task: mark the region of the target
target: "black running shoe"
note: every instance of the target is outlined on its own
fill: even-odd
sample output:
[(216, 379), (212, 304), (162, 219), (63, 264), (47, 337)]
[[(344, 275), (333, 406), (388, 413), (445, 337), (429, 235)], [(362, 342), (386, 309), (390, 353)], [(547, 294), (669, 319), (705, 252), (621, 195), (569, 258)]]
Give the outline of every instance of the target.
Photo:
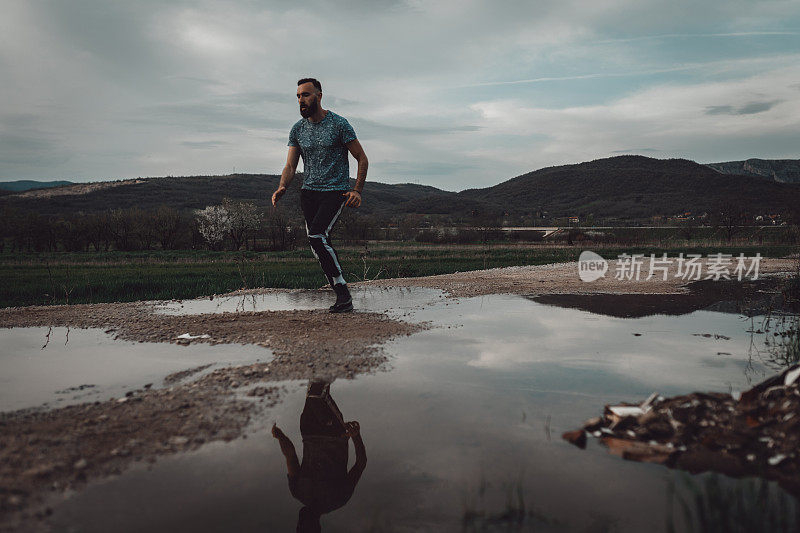
[(337, 296), (337, 300), (329, 309), (330, 312), (335, 313), (348, 312), (353, 310), (352, 298), (346, 284), (335, 284), (333, 288)]

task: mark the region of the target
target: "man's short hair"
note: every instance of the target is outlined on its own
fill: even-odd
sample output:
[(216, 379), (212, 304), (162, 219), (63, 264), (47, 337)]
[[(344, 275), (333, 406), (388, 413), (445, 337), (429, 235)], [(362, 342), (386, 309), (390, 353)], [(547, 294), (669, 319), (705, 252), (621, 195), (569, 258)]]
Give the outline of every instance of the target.
[(298, 80), (297, 85), (298, 86), (299, 86), (305, 83), (312, 83), (315, 88), (320, 92), (322, 92), (322, 88), (320, 82), (314, 78), (305, 78)]

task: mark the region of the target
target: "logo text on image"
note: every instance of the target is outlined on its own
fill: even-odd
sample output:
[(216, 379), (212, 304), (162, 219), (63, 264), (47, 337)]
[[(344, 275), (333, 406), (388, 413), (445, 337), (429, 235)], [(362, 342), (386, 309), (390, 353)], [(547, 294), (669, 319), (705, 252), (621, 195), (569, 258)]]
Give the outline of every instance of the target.
[(585, 282), (591, 282), (603, 277), (608, 269), (608, 262), (598, 254), (591, 251), (586, 250), (580, 253), (578, 264), (578, 271), (580, 279)]

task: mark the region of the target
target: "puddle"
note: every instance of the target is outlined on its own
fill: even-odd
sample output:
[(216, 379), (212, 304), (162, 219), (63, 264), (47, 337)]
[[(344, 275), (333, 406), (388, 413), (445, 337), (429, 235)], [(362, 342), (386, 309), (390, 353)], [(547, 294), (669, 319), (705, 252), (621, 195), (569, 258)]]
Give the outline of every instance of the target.
[(212, 345), (199, 343), (187, 346), (163, 343), (144, 343), (116, 340), (101, 329), (81, 329), (61, 327), (0, 328), (0, 412), (35, 407), (59, 407), (71, 404), (98, 401), (121, 396), (128, 390), (140, 388), (149, 382), (159, 388), (164, 377), (172, 372), (209, 364), (207, 372), (226, 364), (243, 364), (271, 358), (271, 352), (262, 347), (251, 345)]
[[(187, 315), (211, 313), (327, 309), (336, 298), (331, 291), (280, 291), (272, 293), (219, 296), (212, 299), (206, 298), (178, 301), (154, 301), (154, 312), (158, 314), (177, 315)], [(406, 317), (409, 312), (445, 300), (443, 290), (417, 287), (393, 287), (381, 288), (359, 287), (351, 289), (354, 307), (358, 311), (383, 312), (394, 318)]]
[(712, 310), (751, 316), (780, 312), (797, 312), (799, 309), (791, 309), (780, 293), (780, 278), (768, 275), (758, 280), (741, 282), (705, 280), (690, 282), (688, 292), (672, 294), (544, 294), (530, 297), (535, 301), (549, 305), (579, 309), (605, 315), (626, 318), (636, 318), (655, 315), (681, 315), (700, 310)]
[[(680, 474), (657, 465), (627, 462), (611, 456), (596, 443), (581, 452), (560, 438), (561, 433), (576, 428), (606, 403), (641, 400), (655, 390), (667, 396), (698, 391), (742, 391), (772, 372), (753, 350), (752, 324), (738, 315), (701, 310), (684, 315), (626, 319), (541, 304), (521, 297), (496, 295), (455, 301), (437, 298), (433, 305), (421, 306), (413, 290), (404, 311), (412, 320), (429, 320), (443, 326), (389, 342), (386, 350), (393, 356), (391, 372), (332, 382), (329, 391), (345, 421), (358, 420), (369, 460), (348, 502), (321, 517), (322, 531), (665, 531), (670, 517), (665, 503)], [(140, 464), (119, 477), (96, 482), (56, 507), (52, 522), (58, 531), (290, 531), (295, 529), (302, 505), (290, 492), (286, 458), (269, 430), (275, 421), (293, 444), (302, 462), (304, 447), (299, 424), (306, 400), (307, 383), (293, 382), (282, 403), (252, 424), (246, 439), (208, 445), (192, 453), (165, 458), (150, 467)], [(737, 491), (747, 481), (701, 476), (694, 478), (701, 486), (710, 478), (724, 491)], [(341, 498), (341, 484), (326, 483), (319, 493)], [(780, 499), (784, 494), (770, 485), (768, 497)], [(355, 464), (353, 445), (349, 446), (349, 468)]]

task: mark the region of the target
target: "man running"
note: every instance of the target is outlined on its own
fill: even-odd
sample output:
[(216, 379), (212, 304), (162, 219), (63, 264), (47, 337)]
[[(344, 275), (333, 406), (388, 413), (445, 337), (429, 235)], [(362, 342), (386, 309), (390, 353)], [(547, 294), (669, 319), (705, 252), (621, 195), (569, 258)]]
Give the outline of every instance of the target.
[[(294, 177), (301, 155), (304, 163), (304, 177), (300, 198), (310, 245), (337, 297), (336, 301), (330, 308), (331, 313), (353, 311), (352, 299), (343, 276), (336, 252), (332, 246), (329, 235), (344, 206), (358, 208), (361, 204), (361, 194), (367, 174), (368, 159), (351, 126), (345, 118), (321, 107), (322, 91), (320, 82), (312, 78), (303, 78), (297, 82), (297, 96), (302, 118), (290, 129), (287, 161), (282, 173), (279, 186), (272, 196), (272, 203), (275, 207)], [(357, 178), (354, 188), (350, 190), (348, 151), (358, 162)]]

